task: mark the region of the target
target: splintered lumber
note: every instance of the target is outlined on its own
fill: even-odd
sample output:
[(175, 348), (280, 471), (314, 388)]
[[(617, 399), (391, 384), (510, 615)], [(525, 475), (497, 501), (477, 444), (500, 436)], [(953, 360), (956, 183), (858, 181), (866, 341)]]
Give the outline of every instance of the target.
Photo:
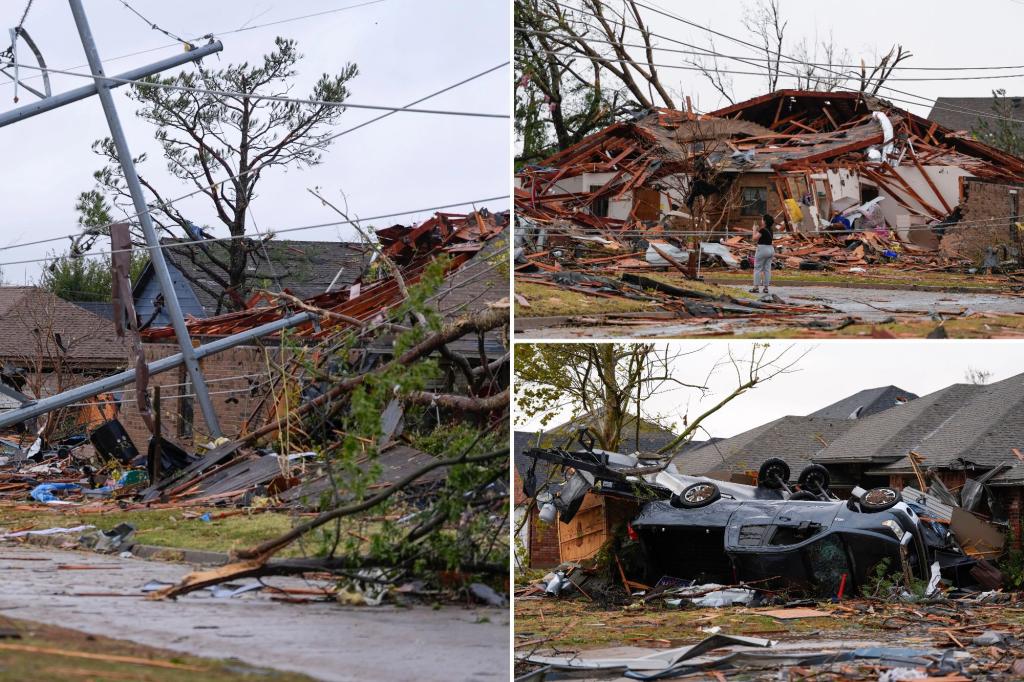
[(76, 658), (121, 664), (145, 666), (199, 672), (205, 672), (207, 668), (173, 662), (129, 656), (72, 651), (65, 649), (60, 649), (23, 644), (5, 643), (0, 643), (0, 651), (15, 651), (52, 656), (57, 656), (69, 658)]

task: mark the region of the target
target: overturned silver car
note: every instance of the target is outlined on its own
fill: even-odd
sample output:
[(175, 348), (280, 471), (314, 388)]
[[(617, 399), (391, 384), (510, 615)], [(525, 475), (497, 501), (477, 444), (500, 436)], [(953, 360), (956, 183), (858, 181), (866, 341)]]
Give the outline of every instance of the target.
[[(664, 576), (710, 583), (731, 584), (753, 581), (823, 597), (851, 594), (863, 587), (880, 564), (903, 574), (907, 580), (935, 581), (940, 575), (959, 585), (975, 562), (963, 553), (945, 524), (922, 519), (914, 506), (903, 501), (900, 492), (892, 488), (856, 489), (847, 501), (830, 493), (828, 470), (812, 464), (799, 475), (797, 484), (791, 487), (789, 467), (780, 459), (768, 459), (761, 467), (754, 485), (681, 474), (671, 461), (603, 451), (582, 439), (583, 449), (536, 448), (523, 451), (530, 465), (524, 480), (524, 493), (536, 499), (542, 521), (567, 523), (574, 517), (588, 491), (628, 499), (636, 504), (637, 512), (628, 525), (628, 534), (642, 546), (647, 582), (652, 584)], [(549, 481), (538, 481), (536, 464), (541, 461), (553, 464)]]

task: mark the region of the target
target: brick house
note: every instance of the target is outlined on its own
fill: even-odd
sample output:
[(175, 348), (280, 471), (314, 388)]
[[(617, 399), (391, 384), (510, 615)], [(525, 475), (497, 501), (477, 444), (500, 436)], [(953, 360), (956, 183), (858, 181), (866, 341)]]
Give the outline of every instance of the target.
[[(199, 361), (223, 432), (230, 437), (242, 434), (274, 413), (280, 367), (286, 367), (292, 356), (281, 347), (279, 334), (265, 337), (257, 344), (236, 347)], [(486, 214), (487, 224), (497, 232), (486, 236), (486, 242), (451, 254), (455, 264), (429, 302), (446, 322), (479, 311), (508, 297), (507, 236), (508, 214)], [(368, 319), (401, 301), (399, 293), (384, 281), (369, 281), (360, 263), (363, 254), (342, 243), (338, 251), (352, 262), (342, 267), (342, 277), (335, 279), (337, 262), (319, 269), (319, 280), (306, 282), (317, 296), (306, 296), (316, 306)], [(208, 428), (193, 396), (187, 373), (183, 368), (150, 377), (150, 386), (161, 385), (163, 428), (169, 437), (186, 447), (208, 441)], [(194, 342), (203, 343), (265, 323), (286, 309), (262, 301), (245, 310), (212, 317), (196, 317), (187, 324)], [(486, 361), (500, 360), (508, 351), (499, 332), (489, 332), (481, 344), (468, 337), (448, 345), (449, 350), (463, 354), (471, 364), (481, 362), (481, 345)], [(171, 329), (153, 326), (143, 332), (144, 350), (148, 362), (178, 353)], [(122, 421), (135, 443), (145, 442), (151, 434), (135, 410), (123, 416)], [(312, 348), (322, 342), (317, 326), (308, 324), (296, 327), (290, 341)], [(391, 337), (384, 335), (361, 349), (369, 356), (388, 358), (392, 352)], [(144, 278), (135, 287), (137, 301), (140, 291), (150, 291)], [(459, 380), (460, 372), (448, 372), (442, 381)], [(410, 229), (398, 226), (386, 229), (404, 234)], [(140, 319), (145, 322), (147, 313), (137, 308)], [(443, 383), (431, 388), (443, 390)], [(407, 271), (409, 284), (415, 282)], [(433, 256), (421, 254), (424, 261)], [(360, 305), (355, 311), (345, 308)]]

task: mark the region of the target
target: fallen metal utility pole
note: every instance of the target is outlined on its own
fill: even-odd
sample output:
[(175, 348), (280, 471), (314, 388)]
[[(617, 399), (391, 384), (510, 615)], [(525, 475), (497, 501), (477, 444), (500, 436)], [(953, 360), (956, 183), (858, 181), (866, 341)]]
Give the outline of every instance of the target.
[[(27, 403), (21, 407), (0, 413), (0, 429), (8, 427), (92, 397), (134, 383), (137, 371), (131, 369), (63, 392), (59, 394)], [(303, 312), (277, 320), (231, 336), (225, 337), (193, 349), (195, 358), (200, 359), (223, 351), (269, 334), (316, 319), (318, 314), (310, 312)], [(179, 353), (147, 364), (148, 374), (153, 375), (177, 368), (184, 363), (183, 354)]]
[(135, 209), (146, 240), (152, 265), (162, 291), (167, 312), (172, 324), (181, 351), (180, 355), (189, 375), (209, 433), (215, 439), (222, 435), (218, 418), (213, 406), (176, 294), (156, 230), (153, 224), (145, 198), (110, 90), (113, 82), (105, 79), (102, 63), (82, 5), (81, 0), (69, 0), (70, 5), (91, 72), (97, 79), (94, 85), (102, 105), (116, 150)]

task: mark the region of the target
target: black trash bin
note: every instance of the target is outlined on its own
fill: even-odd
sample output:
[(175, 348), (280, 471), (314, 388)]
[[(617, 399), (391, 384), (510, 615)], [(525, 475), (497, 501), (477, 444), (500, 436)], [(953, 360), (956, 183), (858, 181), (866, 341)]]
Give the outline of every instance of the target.
[(118, 420), (115, 419), (107, 422), (93, 431), (90, 435), (90, 441), (94, 446), (99, 454), (107, 458), (115, 459), (126, 465), (139, 456), (139, 453), (123, 426)]

